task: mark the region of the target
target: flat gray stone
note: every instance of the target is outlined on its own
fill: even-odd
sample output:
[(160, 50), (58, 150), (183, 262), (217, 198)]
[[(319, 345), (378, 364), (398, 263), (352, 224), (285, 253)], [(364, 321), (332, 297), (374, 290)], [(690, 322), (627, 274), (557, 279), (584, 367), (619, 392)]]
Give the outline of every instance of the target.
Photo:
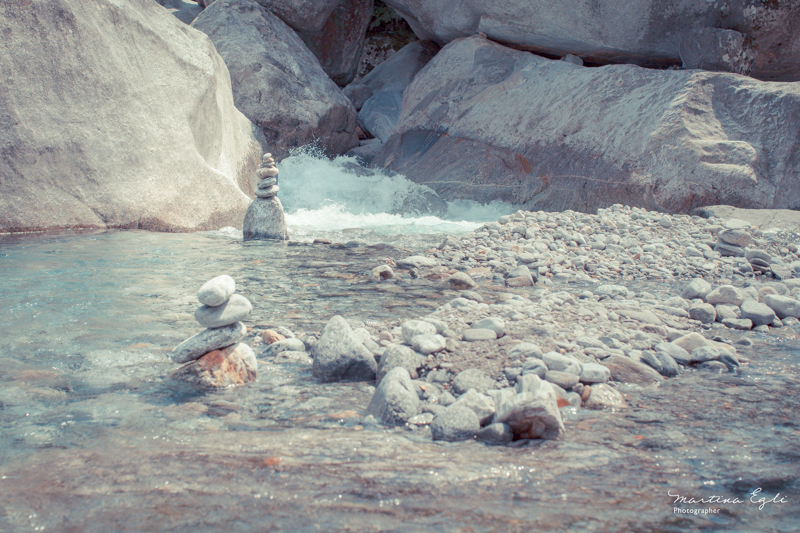
[(571, 388), (578, 384), (579, 380), (579, 376), (573, 373), (563, 371), (551, 370), (546, 373), (544, 378), (546, 381), (556, 385), (566, 390)]
[(396, 265), (398, 269), (418, 269), (424, 267), (433, 267), (439, 265), (439, 261), (436, 259), (423, 256), (410, 256), (406, 258), (398, 261), (397, 260)]
[(247, 332), (246, 326), (240, 322), (237, 322), (223, 327), (206, 329), (182, 342), (171, 352), (170, 356), (175, 363), (183, 364), (197, 359), (208, 352), (231, 345), (236, 343), (246, 336)]
[(583, 363), (581, 373), (579, 377), (580, 378), (580, 382), (588, 384), (599, 383), (606, 383), (610, 378), (610, 370), (604, 365), (597, 363)]
[(442, 440), (451, 442), (469, 440), (474, 439), (477, 434), (480, 430), (480, 425), (478, 417), (473, 410), (467, 407), (454, 404), (450, 406), (443, 412), (435, 417), (430, 426), (433, 440)]
[(717, 237), (722, 241), (728, 244), (739, 248), (746, 247), (752, 240), (752, 239), (749, 233), (741, 229), (726, 229), (718, 233)]
[(209, 328), (217, 328), (233, 324), (242, 320), (252, 311), (252, 306), (248, 299), (241, 295), (237, 294), (233, 294), (226, 302), (221, 305), (211, 307), (204, 305), (197, 308), (194, 314), (195, 318), (200, 325)]
[(745, 252), (743, 248), (723, 242), (719, 242), (714, 246), (714, 251), (719, 252), (722, 257), (741, 257), (745, 255)]
[(739, 318), (727, 318), (722, 321), (723, 325), (729, 328), (739, 330), (744, 330), (746, 331), (752, 329), (752, 324), (751, 320), (747, 319)]
[(572, 357), (551, 351), (543, 354), (542, 359), (548, 370), (564, 371), (572, 373), (579, 376), (581, 372), (581, 363)]
[(378, 386), (367, 408), (367, 412), (383, 423), (389, 425), (403, 425), (419, 413), (420, 403), (415, 387), (407, 370), (402, 367), (395, 367), (386, 374)]
[(750, 319), (755, 326), (772, 324), (776, 317), (776, 313), (766, 304), (751, 300), (745, 300), (741, 306), (741, 319)]
[(371, 381), (376, 378), (377, 364), (373, 355), (355, 335), (352, 329), (345, 319), (336, 314), (326, 325), (319, 339), (312, 349), (312, 355), (314, 359), (312, 367), (312, 375), (324, 382), (329, 382), (343, 380), (360, 380)]
[(490, 329), (468, 329), (463, 331), (463, 340), (469, 342), (481, 341), (486, 340), (493, 340), (497, 339), (497, 333)]
[(235, 280), (230, 276), (226, 275), (222, 275), (211, 279), (201, 286), (197, 294), (197, 297), (200, 303), (211, 307), (220, 305), (226, 302), (235, 291)]

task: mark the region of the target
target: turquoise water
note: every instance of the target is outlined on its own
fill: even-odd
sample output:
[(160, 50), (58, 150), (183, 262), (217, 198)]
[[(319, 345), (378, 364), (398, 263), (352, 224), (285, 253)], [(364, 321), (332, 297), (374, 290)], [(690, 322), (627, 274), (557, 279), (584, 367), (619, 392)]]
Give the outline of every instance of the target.
[[(567, 436), (560, 442), (535, 442), (523, 447), (492, 447), (473, 442), (451, 444), (433, 443), (428, 430), (363, 425), (361, 417), (374, 389), (366, 383), (318, 384), (305, 364), (274, 365), (262, 360), (256, 384), (203, 394), (178, 387), (166, 377), (176, 368), (167, 355), (176, 344), (200, 330), (193, 318), (196, 290), (208, 278), (224, 273), (235, 277), (238, 292), (252, 300), (255, 310), (245, 323), (255, 329), (285, 325), (297, 333), (318, 331), (334, 313), (366, 322), (420, 316), (453, 297), (425, 280), (401, 279), (377, 285), (368, 281), (369, 270), (387, 257), (401, 258), (442, 242), (442, 231), (466, 231), (479, 223), (364, 212), (334, 201), (323, 206), (289, 210), (290, 231), (300, 236), (301, 243), (243, 243), (235, 230), (190, 234), (102, 231), (0, 237), (0, 531), (743, 531), (791, 531), (800, 521), (798, 396), (800, 351), (797, 341), (751, 333), (755, 347), (739, 351), (750, 361), (739, 375), (692, 372), (648, 390), (628, 387), (630, 409), (618, 412), (580, 410), (566, 414)], [(675, 505), (671, 493), (698, 498), (739, 498), (743, 503)], [(309, 244), (317, 236), (340, 242), (361, 239), (361, 246), (344, 249)], [(765, 497), (783, 502), (750, 503), (748, 494), (759, 487)], [(322, 225), (330, 205), (338, 205), (341, 221)], [(707, 516), (686, 514), (674, 509), (718, 509)]]

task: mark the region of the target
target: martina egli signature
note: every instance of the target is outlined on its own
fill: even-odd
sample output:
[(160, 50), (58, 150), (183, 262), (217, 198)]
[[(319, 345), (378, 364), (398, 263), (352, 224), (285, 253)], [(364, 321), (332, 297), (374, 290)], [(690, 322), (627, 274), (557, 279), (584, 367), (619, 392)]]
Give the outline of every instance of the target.
[(769, 504), (778, 504), (787, 503), (787, 499), (779, 493), (770, 498), (761, 495), (762, 489), (757, 487), (750, 493), (748, 500), (742, 500), (737, 497), (725, 497), (717, 495), (713, 495), (701, 498), (686, 497), (679, 494), (674, 494), (668, 490), (668, 495), (674, 499), (672, 504), (741, 504), (745, 503), (758, 504), (759, 511)]

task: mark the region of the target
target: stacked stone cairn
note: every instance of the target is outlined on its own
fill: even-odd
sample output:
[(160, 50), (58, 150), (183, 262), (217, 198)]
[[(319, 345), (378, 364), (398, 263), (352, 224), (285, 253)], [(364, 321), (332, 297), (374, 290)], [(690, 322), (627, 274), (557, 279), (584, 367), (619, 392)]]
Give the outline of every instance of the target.
[(221, 388), (243, 384), (255, 380), (257, 376), (257, 360), (250, 346), (239, 342), (247, 333), (247, 328), (241, 321), (253, 310), (249, 299), (235, 293), (235, 281), (229, 276), (223, 275), (214, 278), (203, 285), (196, 296), (202, 305), (196, 310), (194, 315), (199, 324), (207, 329), (185, 340), (172, 351), (171, 357), (176, 363), (185, 364), (172, 373), (169, 377), (207, 388)]
[(243, 240), (284, 240), (288, 237), (283, 208), (277, 196), (279, 190), (278, 181), (278, 171), (271, 153), (266, 153), (262, 158), (262, 162), (256, 173), (260, 180), (257, 185), (256, 198), (249, 206), (243, 222)]

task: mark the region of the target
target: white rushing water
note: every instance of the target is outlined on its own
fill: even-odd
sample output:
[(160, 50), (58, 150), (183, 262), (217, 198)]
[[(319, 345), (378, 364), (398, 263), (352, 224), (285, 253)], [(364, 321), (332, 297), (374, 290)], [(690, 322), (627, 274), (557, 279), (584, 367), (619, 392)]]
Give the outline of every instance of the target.
[(446, 203), (441, 201), (430, 188), (412, 182), (401, 175), (360, 167), (355, 158), (342, 156), (330, 160), (311, 148), (302, 148), (280, 163), (280, 198), (284, 207), (289, 231), (294, 239), (306, 240), (322, 232), (336, 232), (357, 228), (371, 231), (380, 235), (462, 233), (474, 230), (483, 223), (497, 220), (499, 216), (512, 213), (516, 210), (512, 205), (497, 201), (485, 206), (473, 201), (461, 200)]

